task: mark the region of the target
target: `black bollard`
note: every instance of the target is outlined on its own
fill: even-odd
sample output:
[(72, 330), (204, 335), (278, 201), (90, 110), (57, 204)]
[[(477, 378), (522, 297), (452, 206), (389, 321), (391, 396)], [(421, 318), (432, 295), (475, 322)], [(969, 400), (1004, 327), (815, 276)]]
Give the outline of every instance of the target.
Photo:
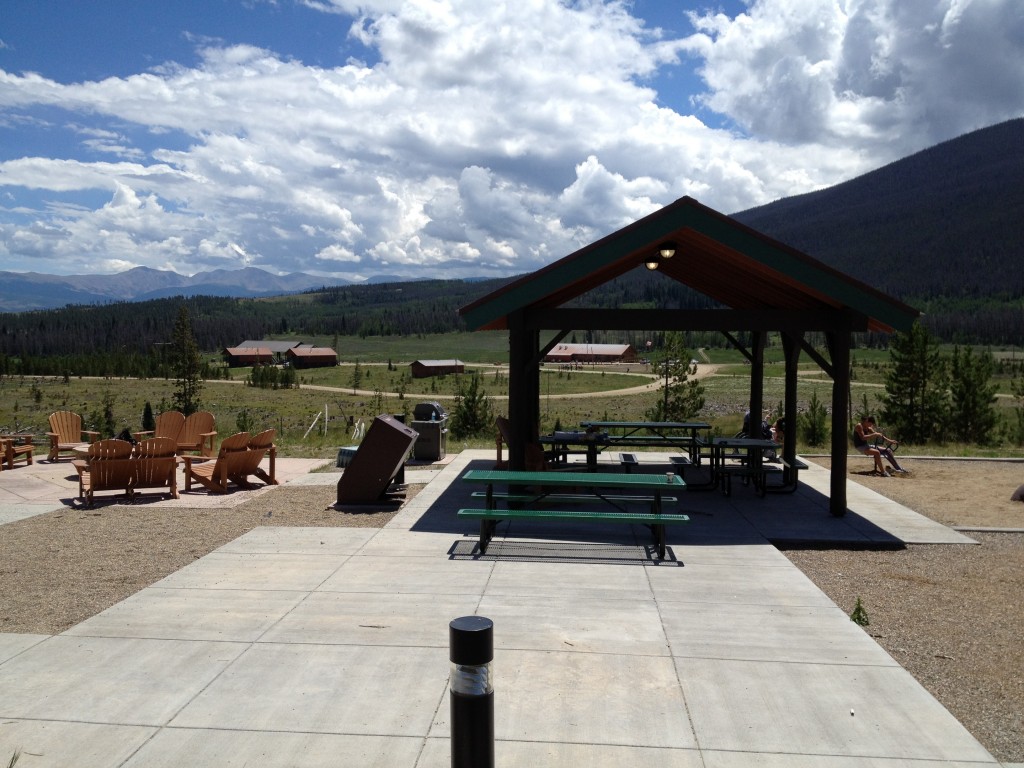
[(493, 655), (493, 621), (482, 616), (466, 616), (451, 621), (449, 627), (451, 672), (450, 691), (451, 747), (451, 768), (494, 768), (494, 697), (491, 670)]

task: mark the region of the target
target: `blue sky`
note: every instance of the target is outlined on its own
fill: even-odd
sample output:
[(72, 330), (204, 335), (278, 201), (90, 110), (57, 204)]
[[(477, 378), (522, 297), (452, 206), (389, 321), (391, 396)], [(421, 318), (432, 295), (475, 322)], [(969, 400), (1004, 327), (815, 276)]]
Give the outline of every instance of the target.
[(277, 273), (299, 271), (350, 278), (501, 275), (532, 271), (684, 195), (728, 213), (837, 183), (949, 138), (1024, 114), (1024, 5), (1017, 0), (735, 0), (724, 2), (553, 0), (481, 3), (477, 0), (106, 0), (97, 3), (7, 0), (0, 11), (0, 270), (65, 274), (114, 272), (138, 266), (193, 272), (254, 265)]

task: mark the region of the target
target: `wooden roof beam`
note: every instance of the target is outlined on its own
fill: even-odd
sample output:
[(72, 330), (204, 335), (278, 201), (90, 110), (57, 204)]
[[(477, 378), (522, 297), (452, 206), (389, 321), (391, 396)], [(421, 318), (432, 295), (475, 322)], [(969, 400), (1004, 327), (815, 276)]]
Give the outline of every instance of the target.
[(524, 319), (527, 327), (540, 330), (562, 329), (591, 330), (613, 329), (618, 330), (661, 331), (673, 330), (714, 331), (740, 330), (745, 331), (867, 331), (868, 318), (845, 310), (774, 310), (712, 309), (708, 310), (602, 309), (555, 308), (531, 308)]

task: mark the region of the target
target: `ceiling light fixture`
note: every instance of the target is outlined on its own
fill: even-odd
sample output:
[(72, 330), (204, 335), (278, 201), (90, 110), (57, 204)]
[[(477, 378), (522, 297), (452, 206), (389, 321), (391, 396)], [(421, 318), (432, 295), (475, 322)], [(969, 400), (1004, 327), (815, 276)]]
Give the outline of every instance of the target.
[(676, 246), (674, 242), (667, 241), (659, 245), (656, 252), (645, 259), (644, 263), (647, 269), (651, 271), (658, 269), (661, 261), (672, 258), (676, 252)]

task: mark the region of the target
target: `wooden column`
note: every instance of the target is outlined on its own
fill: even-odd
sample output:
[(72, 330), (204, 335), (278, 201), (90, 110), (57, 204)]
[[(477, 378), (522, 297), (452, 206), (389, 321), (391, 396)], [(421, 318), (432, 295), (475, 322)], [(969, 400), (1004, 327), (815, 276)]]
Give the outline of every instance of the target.
[(831, 458), (830, 497), (829, 506), (831, 514), (838, 517), (845, 515), (847, 508), (847, 456), (849, 439), (847, 433), (847, 413), (849, 406), (851, 333), (847, 322), (841, 330), (830, 331), (826, 334), (832, 365), (833, 379), (831, 433)]
[(761, 437), (760, 427), (763, 420), (764, 405), (763, 400), (763, 381), (765, 333), (761, 331), (753, 331), (751, 339), (751, 363), (750, 402), (749, 437), (757, 438)]
[(521, 311), (509, 315), (509, 419), (513, 442), (509, 447), (509, 467), (514, 470), (524, 470), (526, 466), (526, 445), (537, 440), (539, 417), (539, 366), (538, 357), (539, 331), (526, 328)]
[(798, 367), (801, 347), (800, 342), (804, 333), (795, 334), (783, 333), (782, 339), (785, 361), (785, 391), (784, 396), (785, 436), (783, 450), (783, 458), (788, 462), (795, 460), (797, 439)]

